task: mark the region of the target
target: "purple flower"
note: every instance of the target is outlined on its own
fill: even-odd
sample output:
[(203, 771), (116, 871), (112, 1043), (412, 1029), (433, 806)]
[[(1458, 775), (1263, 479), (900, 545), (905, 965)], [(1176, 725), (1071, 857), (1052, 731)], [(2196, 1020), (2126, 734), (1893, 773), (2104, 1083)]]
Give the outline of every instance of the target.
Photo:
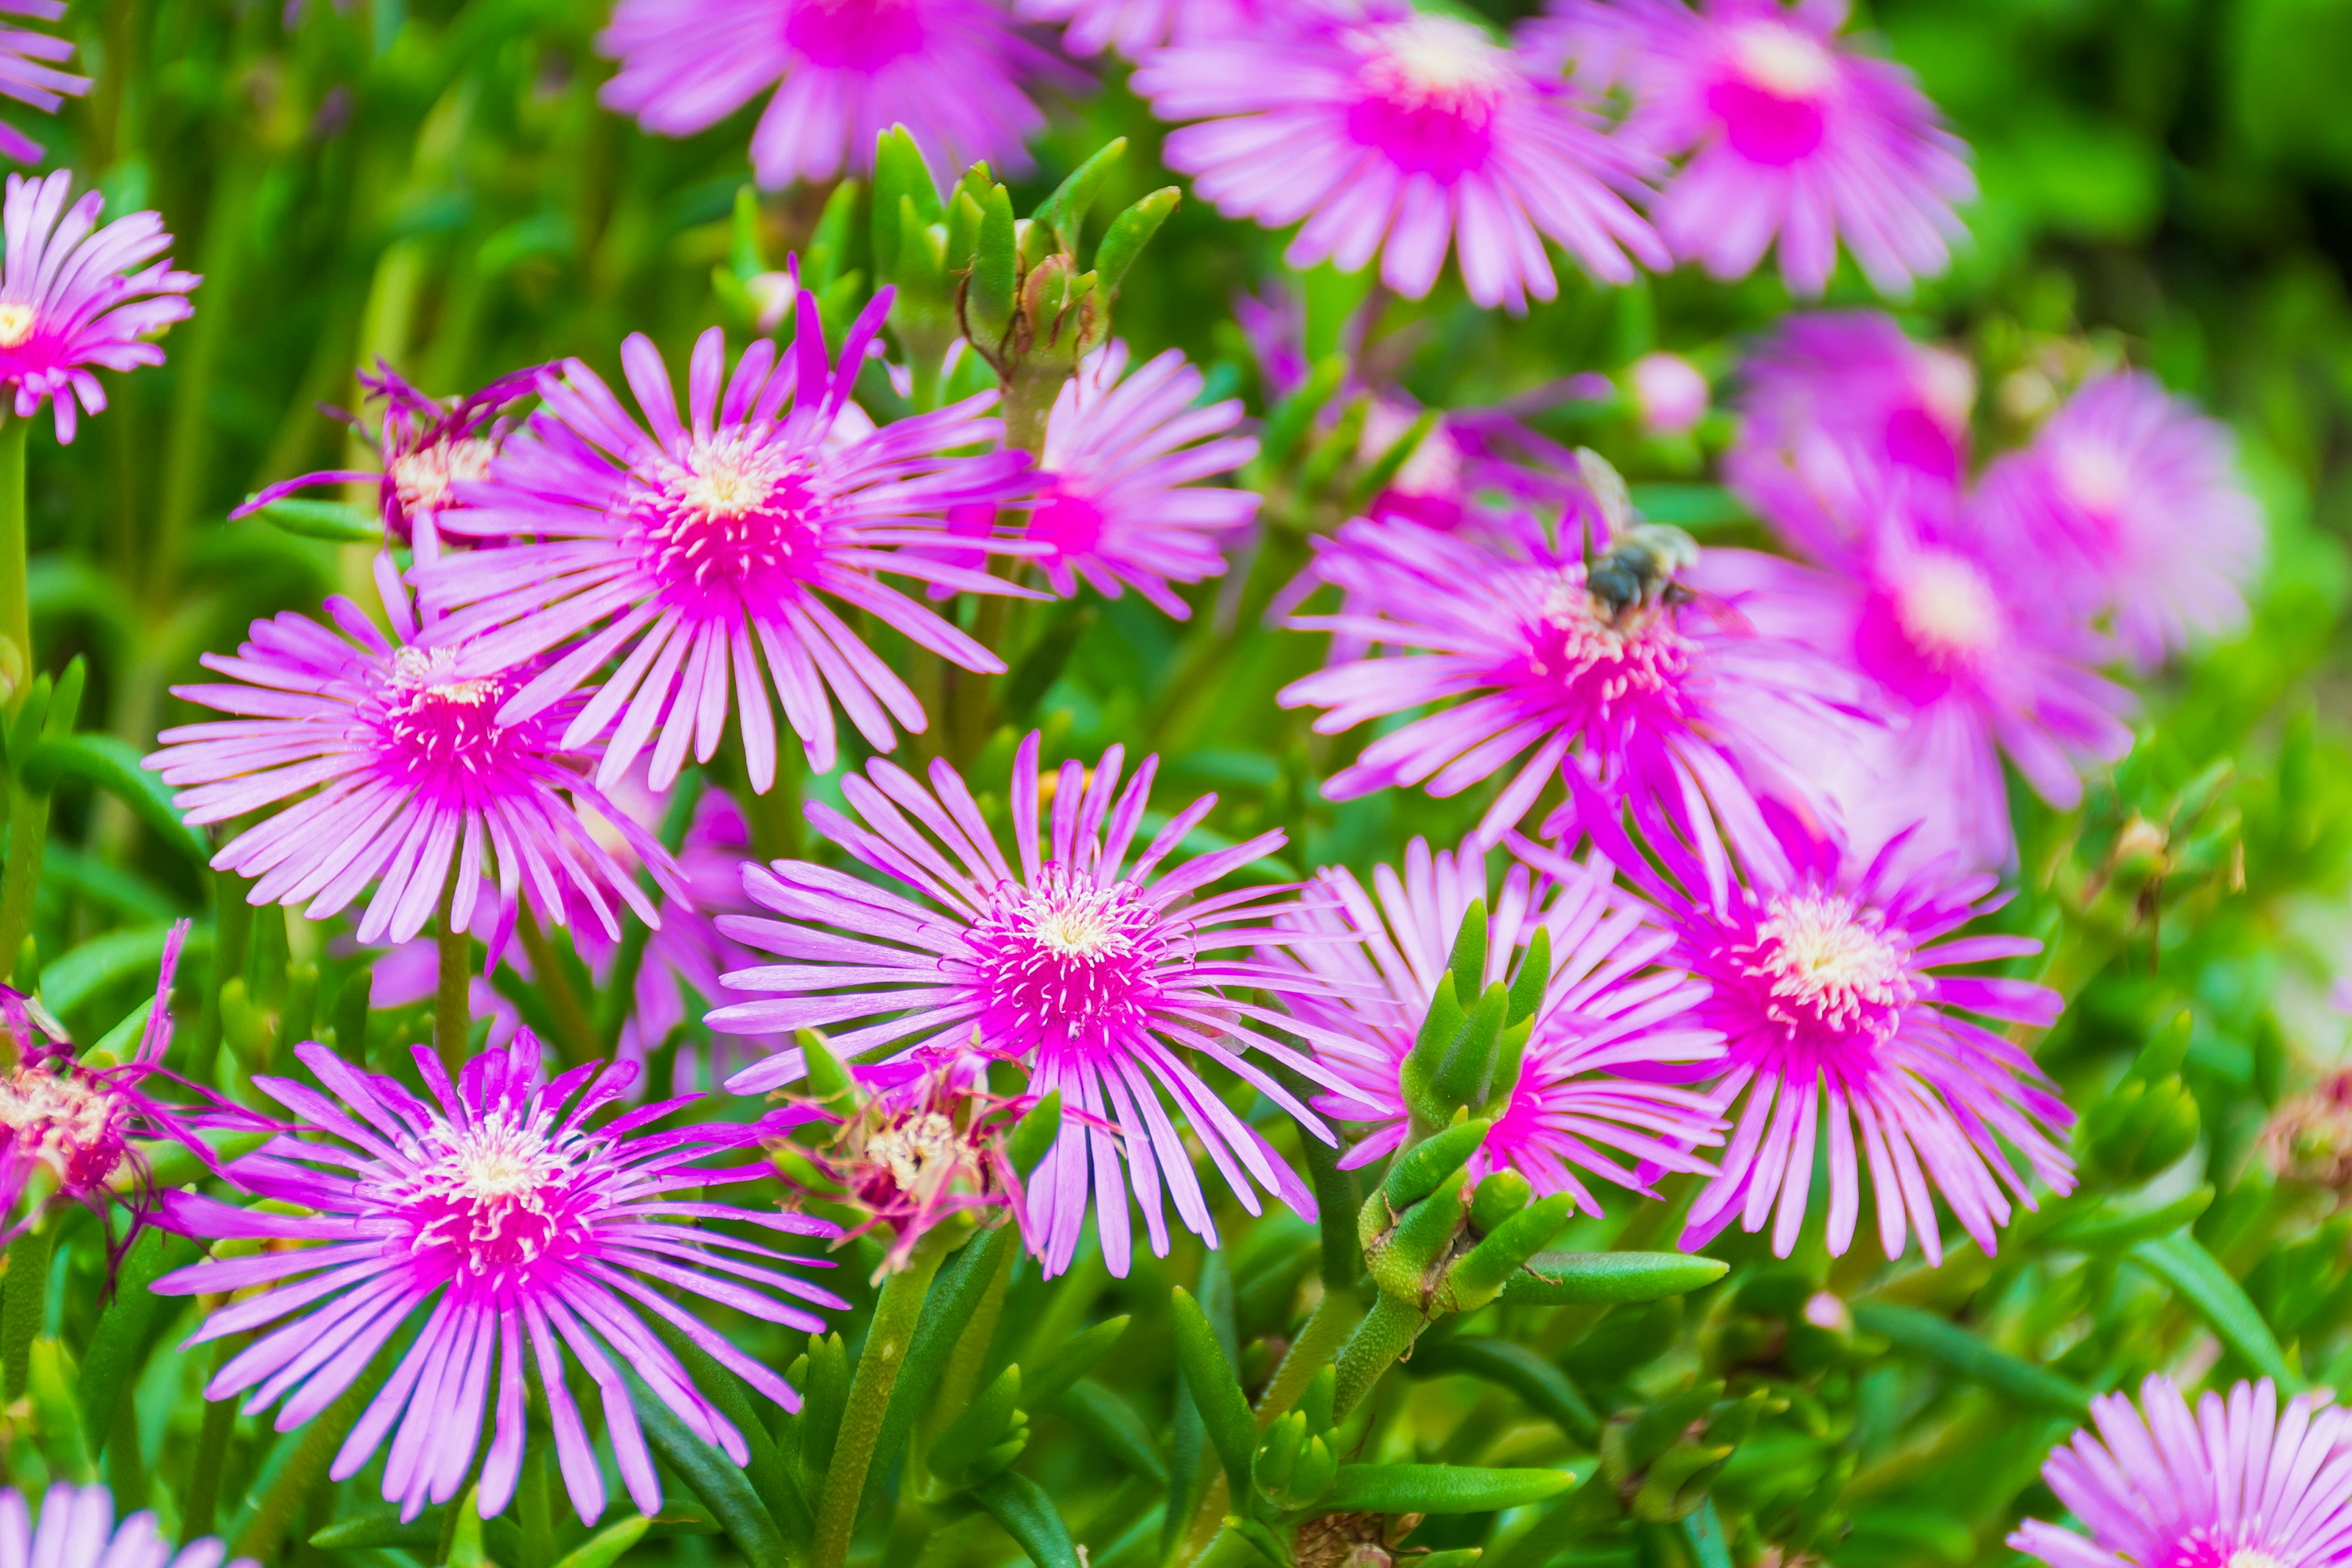
[(1090, 357), (1063, 386), (1052, 411), (1040, 463), (1042, 485), (1024, 537), (1047, 550), (1037, 561), (1059, 595), (1074, 595), (1078, 578), (1110, 598), (1130, 584), (1152, 605), (1181, 620), (1191, 611), (1169, 584), (1197, 583), (1226, 570), (1219, 541), (1254, 520), (1261, 498), (1252, 491), (1192, 483), (1241, 468), (1257, 455), (1255, 437), (1227, 435), (1243, 417), (1238, 398), (1196, 407), (1205, 379), (1177, 350), (1169, 350), (1128, 375), (1127, 345), (1115, 342)]
[(2263, 543), (2263, 514), (2236, 476), (2230, 432), (2144, 373), (2125, 370), (2086, 383), (2041, 429), (2030, 448), (1997, 458), (1986, 473), (1978, 499), (1985, 527), (2000, 550), (2037, 563), (2058, 600), (2083, 614), (2109, 616), (2119, 644), (2142, 667), (2153, 667), (2193, 638), (2231, 629), (2245, 618), (2244, 587), (2258, 567)]
[[(70, 40), (22, 28), (0, 28), (0, 95), (54, 115), (68, 97), (79, 97), (88, 91), (90, 79), (56, 68), (71, 58), (75, 47)], [(63, 20), (68, 9), (61, 0), (0, 0), (0, 16), (29, 17), (49, 22)], [(40, 144), (13, 127), (0, 125), (0, 153), (25, 163), (39, 163), (46, 155)]]
[(229, 1166), (229, 1178), (251, 1194), (306, 1212), (240, 1209), (199, 1194), (174, 1194), (166, 1221), (188, 1236), (310, 1244), (194, 1264), (156, 1282), (162, 1294), (215, 1294), (273, 1287), (212, 1313), (188, 1344), (259, 1331), (210, 1382), (208, 1399), (249, 1393), (248, 1413), (280, 1403), (276, 1428), (291, 1431), (332, 1405), (403, 1326), (425, 1310), (425, 1324), (339, 1449), (329, 1474), (347, 1480), (391, 1437), (382, 1494), (408, 1518), (455, 1497), (467, 1478), (495, 1386), (491, 1438), (479, 1473), (478, 1510), (488, 1518), (513, 1498), (527, 1440), (526, 1384), (537, 1374), (566, 1489), (581, 1518), (595, 1521), (607, 1500), (596, 1457), (565, 1380), (564, 1350), (598, 1387), (614, 1456), (632, 1501), (650, 1516), (663, 1497), (616, 1356), (682, 1423), (741, 1466), (749, 1458), (741, 1433), (696, 1389), (690, 1375), (646, 1320), (659, 1319), (787, 1410), (799, 1399), (778, 1374), (674, 1300), (673, 1291), (804, 1331), (823, 1322), (794, 1300), (839, 1309), (844, 1301), (774, 1266), (821, 1264), (712, 1227), (716, 1221), (808, 1237), (833, 1234), (829, 1224), (797, 1214), (710, 1202), (704, 1189), (772, 1175), (764, 1160), (713, 1166), (713, 1156), (755, 1150), (765, 1131), (757, 1123), (716, 1123), (641, 1133), (692, 1100), (665, 1100), (594, 1123), (623, 1094), (635, 1069), (595, 1061), (539, 1082), (540, 1046), (526, 1029), (508, 1047), (472, 1058), (454, 1085), (429, 1047), (413, 1053), (433, 1100), (420, 1100), (393, 1079), (358, 1070), (314, 1042), (295, 1048), (326, 1093), (282, 1078), (257, 1077), (254, 1083), (310, 1125), (310, 1136), (284, 1136)]
[[(926, 1049), (969, 1049), (1025, 1065), (1031, 1096), (1060, 1092), (1066, 1116), (1054, 1150), (1031, 1178), (1028, 1225), (1045, 1241), (1047, 1273), (1066, 1270), (1076, 1253), (1092, 1179), (1101, 1249), (1112, 1274), (1128, 1272), (1131, 1227), (1120, 1174), (1122, 1159), (1154, 1253), (1167, 1255), (1163, 1187), (1188, 1227), (1215, 1246), (1216, 1229), (1166, 1098), (1250, 1214), (1260, 1212), (1253, 1181), (1311, 1218), (1313, 1196), (1260, 1134), (1226, 1107), (1180, 1053), (1196, 1051), (1233, 1071), (1328, 1143), (1332, 1134), (1246, 1052), (1252, 1050), (1339, 1089), (1328, 1068), (1275, 1041), (1261, 1026), (1299, 1026), (1248, 998), (1251, 986), (1286, 996), (1320, 991), (1320, 981), (1246, 955), (1253, 947), (1322, 940), (1271, 922), (1299, 906), (1285, 888), (1204, 890), (1285, 842), (1277, 829), (1161, 872), (1162, 865), (1215, 804), (1206, 795), (1181, 812), (1130, 861), (1158, 763), (1148, 757), (1120, 792), (1124, 751), (1115, 745), (1091, 771), (1072, 760), (1040, 783), (1037, 735), (1029, 736), (1014, 761), (1008, 801), (1019, 858), (1010, 863), (961, 777), (940, 761), (930, 765), (930, 789), (883, 759), (842, 782), (859, 823), (814, 802), (806, 814), (825, 838), (919, 899), (808, 862), (785, 860), (744, 873), (751, 896), (782, 921), (721, 917), (721, 931), (787, 961), (728, 974), (730, 988), (781, 994), (715, 1010), (709, 1025), (727, 1033), (852, 1026), (831, 1043), (845, 1058), (887, 1050), (892, 1061)], [(737, 1093), (762, 1092), (796, 1079), (805, 1069), (801, 1052), (791, 1049), (728, 1080)], [(1051, 835), (1040, 843), (1040, 815), (1049, 809)]]
[(456, 506), (455, 486), (485, 478), (509, 428), (502, 415), (535, 392), (542, 369), (535, 367), (502, 377), (470, 395), (444, 401), (429, 397), (380, 361), (377, 374), (361, 373), (361, 385), (383, 405), (380, 433), (371, 438), (356, 416), (342, 415), (376, 448), (382, 471), (328, 470), (300, 476), (267, 487), (230, 514), (240, 518), (308, 488), (374, 481), (388, 542), (414, 546), (416, 562), (427, 564), (440, 554), (439, 514)]
[(192, 312), (185, 295), (202, 280), (196, 275), (173, 270), (168, 258), (157, 260), (173, 243), (156, 212), (141, 212), (97, 228), (104, 198), (89, 191), (67, 211), (72, 176), (62, 169), (38, 180), (10, 174), (0, 222), (5, 232), (5, 262), (0, 262), (0, 386), (14, 387), (14, 415), (27, 419), (52, 398), (58, 438), (68, 444), (74, 437), (79, 408), (94, 415), (108, 405), (92, 367), (121, 371), (163, 363), (163, 350), (149, 339)]
[(1626, 379), (1641, 429), (1651, 435), (1677, 435), (1687, 431), (1707, 413), (1711, 402), (1712, 391), (1705, 373), (1680, 354), (1660, 351), (1640, 356), (1626, 368)]
[(939, 511), (960, 503), (1011, 501), (1028, 493), (1027, 454), (944, 455), (997, 439), (999, 421), (980, 417), (993, 392), (874, 430), (845, 419), (853, 381), (893, 299), (885, 288), (847, 332), (838, 366), (829, 363), (814, 299), (801, 294), (792, 355), (782, 366), (769, 340), (754, 340), (728, 378), (719, 329), (703, 332), (692, 353), (686, 423), (668, 372), (649, 338), (635, 333), (623, 344), (622, 365), (653, 434), (631, 416), (595, 374), (575, 359), (541, 386), (545, 405), (503, 449), (486, 481), (461, 486), (447, 530), (478, 537), (530, 535), (532, 542), (450, 557), (416, 574), (424, 604), (456, 612), (434, 640), (479, 634), (478, 660), (514, 664), (597, 629), (500, 700), (499, 720), (520, 722), (563, 698), (618, 658), (619, 668), (559, 727), (565, 748), (580, 748), (618, 721), (596, 774), (601, 786), (619, 779), (655, 734), (651, 784), (666, 790), (693, 747), (699, 761), (714, 755), (733, 700), (751, 784), (764, 793), (775, 776), (772, 685), (815, 772), (831, 771), (837, 752), (828, 689), (876, 750), (895, 746), (893, 722), (919, 733), (928, 721), (915, 695), (825, 601), (838, 599), (969, 670), (1001, 673), (1003, 662), (961, 630), (877, 578), (885, 572), (980, 592), (1016, 592), (1000, 577), (888, 548), (945, 539)]
[(2024, 1051), (1969, 1016), (2047, 1027), (2062, 1008), (2057, 994), (2032, 983), (1944, 971), (2039, 952), (2030, 938), (1951, 934), (1998, 904), (1993, 876), (1959, 871), (1949, 862), (1913, 870), (1885, 853), (1868, 862), (1776, 811), (1769, 853), (1741, 855), (1731, 877), (1670, 835), (1648, 834), (1636, 847), (1616, 812), (1578, 780), (1581, 823), (1600, 851), (1659, 910), (1675, 940), (1662, 957), (1710, 986), (1691, 1022), (1720, 1032), (1727, 1046), (1708, 1099), (1736, 1122), (1717, 1174), (1694, 1203), (1682, 1245), (1696, 1248), (1736, 1220), (1752, 1233), (1772, 1217), (1774, 1253), (1789, 1257), (1808, 1214), (1818, 1139), (1827, 1141), (1827, 1248), (1841, 1257), (1852, 1243), (1860, 1208), (1860, 1164), (1868, 1163), (1882, 1245), (1889, 1259), (1901, 1257), (1912, 1226), (1931, 1265), (1943, 1257), (1933, 1202), (1937, 1194), (1989, 1255), (2011, 1213), (2004, 1184), (2030, 1209), (2036, 1203), (2010, 1151), (2055, 1193), (2073, 1190), (2072, 1161), (2052, 1133), (2070, 1126), (2073, 1115)]
[(753, 132), (749, 153), (760, 184), (775, 190), (800, 179), (821, 182), (869, 166), (878, 134), (902, 122), (926, 150), (955, 170), (982, 160), (1004, 173), (1024, 174), (1033, 165), (1023, 144), (1045, 128), (1045, 117), (1020, 85), (1024, 78), (1057, 76), (1052, 58), (1019, 35), (1002, 4), (982, 0), (620, 0), (597, 47), (622, 63), (601, 99), (657, 134), (690, 135), (713, 126), (772, 85), (778, 88)]
[[(1569, 1194), (1583, 1212), (1601, 1211), (1584, 1178), (1593, 1175), (1646, 1195), (1657, 1172), (1714, 1173), (1691, 1149), (1721, 1142), (1721, 1122), (1703, 1098), (1685, 1089), (1618, 1075), (1629, 1068), (1705, 1062), (1720, 1056), (1721, 1040), (1688, 1020), (1706, 989), (1654, 963), (1672, 940), (1601, 871), (1547, 854), (1536, 886), (1524, 865), (1508, 870), (1488, 917), (1486, 981), (1506, 980), (1539, 927), (1550, 940), (1551, 983), (1505, 1109), (1470, 1164), (1472, 1181), (1501, 1167), (1519, 1171), (1540, 1194)], [(1373, 872), (1374, 897), (1345, 868), (1324, 868), (1317, 878), (1337, 903), (1281, 919), (1286, 928), (1347, 934), (1349, 942), (1264, 952), (1266, 962), (1319, 976), (1328, 989), (1292, 1001), (1295, 1016), (1320, 1026), (1316, 1054), (1349, 1089), (1318, 1100), (1315, 1108), (1337, 1119), (1375, 1124), (1340, 1162), (1352, 1169), (1386, 1156), (1404, 1140), (1409, 1126), (1400, 1072), (1442, 977), (1466, 910), (1488, 895), (1484, 858), (1475, 850), (1435, 852), (1417, 837), (1407, 847), (1402, 877), (1385, 864)]]
[(1778, 236), (1782, 278), (1798, 293), (1819, 294), (1830, 278), (1841, 237), (1874, 288), (1892, 294), (1948, 265), (1948, 241), (1965, 232), (1952, 207), (1976, 195), (1964, 145), (1948, 132), (1906, 68), (1841, 47), (1836, 37), (1847, 18), (1846, 0), (1710, 0), (1696, 12), (1680, 0), (1554, 0), (1554, 19), (1534, 29), (1544, 47), (1575, 59), (1580, 76), (1595, 86), (1622, 82), (1635, 99), (1624, 135), (1662, 155), (1694, 154), (1652, 206), (1661, 233), (1679, 258), (1699, 260), (1714, 277), (1728, 279), (1748, 275)]
[(1538, 544), (1516, 552), (1403, 521), (1355, 521), (1318, 545), (1318, 570), (1349, 597), (1345, 613), (1296, 617), (1290, 625), (1403, 651), (1342, 663), (1294, 682), (1278, 696), (1282, 706), (1326, 708), (1314, 728), (1325, 735), (1458, 698), (1382, 735), (1321, 786), (1328, 798), (1345, 801), (1391, 785), (1423, 784), (1441, 798), (1461, 793), (1528, 754), (1482, 818), (1477, 837), (1491, 844), (1527, 814), (1554, 775), (1574, 765), (1669, 817), (1684, 834), (1712, 845), (1718, 826), (1738, 843), (1762, 839), (1758, 794), (1808, 797), (1799, 757), (1842, 724), (1836, 706), (1857, 689), (1847, 673), (1788, 637), (1756, 635), (1746, 592), (1696, 605), (1647, 601), (1614, 611), (1588, 594), (1584, 562)]
[(2175, 1383), (2159, 1373), (2144, 1381), (2139, 1411), (2123, 1393), (2102, 1394), (2091, 1402), (2096, 1434), (2084, 1429), (2053, 1451), (2042, 1475), (2064, 1505), (2090, 1531), (2089, 1538), (2044, 1521), (2026, 1520), (2006, 1543), (2056, 1568), (2322, 1568), (2352, 1560), (2352, 1420), (2324, 1394), (2294, 1396), (2281, 1413), (2276, 1388), (2269, 1378), (2202, 1395), (2194, 1417)]
[(632, 874), (596, 839), (589, 814), (620, 835), (673, 897), (678, 889), (668, 856), (567, 762), (558, 737), (577, 702), (510, 721), (499, 713), (530, 670), (477, 657), (478, 648), (456, 641), (425, 646), (389, 555), (379, 555), (375, 574), (394, 637), (388, 639), (353, 602), (336, 595), (324, 607), (342, 635), (291, 613), (255, 624), (235, 657), (206, 654), (201, 662), (236, 683), (175, 687), (174, 695), (236, 717), (166, 730), (145, 764), (182, 792), (174, 799), (192, 825), (226, 821), (289, 800), (295, 803), (235, 837), (214, 857), (213, 867), (257, 879), (250, 902), (307, 905), (310, 919), (328, 919), (376, 883), (357, 930), (360, 942), (415, 937), (456, 876), (451, 920), (469, 930), (488, 875), (507, 911), (526, 890), (541, 912), (560, 923), (575, 896), (616, 936), (614, 894), (650, 924), (659, 919)]
[[(24, 1494), (14, 1488), (0, 1492), (0, 1561), (45, 1568), (219, 1568), (226, 1550), (217, 1537), (202, 1537), (177, 1550), (160, 1535), (155, 1513), (143, 1509), (115, 1523), (112, 1495), (105, 1485), (54, 1482), (43, 1495), (37, 1524), (31, 1519)], [(254, 1559), (238, 1558), (230, 1568), (254, 1568)]]
[(1063, 47), (1072, 55), (1090, 58), (1108, 47), (1129, 60), (1140, 59), (1151, 47), (1172, 40), (1187, 43), (1214, 43), (1267, 25), (1314, 0), (1015, 0), (1015, 12), (1024, 19), (1066, 24), (1062, 37)]
[(1450, 243), (1456, 247), (1469, 295), (1478, 305), (1524, 310), (1528, 296), (1549, 300), (1558, 289), (1543, 239), (1555, 239), (1595, 276), (1621, 283), (1633, 277), (1633, 258), (1660, 270), (1668, 263), (1664, 247), (1620, 193), (1640, 190), (1651, 162), (1605, 135), (1580, 96), (1473, 23), (1379, 0), (1359, 15), (1323, 16), (1303, 11), (1285, 25), (1153, 53), (1132, 77), (1161, 120), (1209, 121), (1170, 132), (1163, 157), (1223, 212), (1278, 228), (1307, 220), (1286, 255), (1295, 268), (1330, 260), (1343, 271), (1358, 271), (1381, 252), (1383, 282), (1407, 298), (1425, 297), (1435, 282)]

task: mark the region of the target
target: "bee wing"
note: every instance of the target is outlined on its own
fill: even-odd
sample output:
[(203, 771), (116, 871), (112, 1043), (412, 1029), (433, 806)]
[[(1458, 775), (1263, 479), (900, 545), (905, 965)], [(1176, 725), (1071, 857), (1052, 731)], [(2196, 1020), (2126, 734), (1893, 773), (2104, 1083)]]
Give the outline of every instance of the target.
[(1621, 542), (1635, 521), (1627, 485), (1620, 473), (1606, 458), (1590, 447), (1577, 447), (1575, 455), (1580, 478), (1595, 500), (1612, 544)]

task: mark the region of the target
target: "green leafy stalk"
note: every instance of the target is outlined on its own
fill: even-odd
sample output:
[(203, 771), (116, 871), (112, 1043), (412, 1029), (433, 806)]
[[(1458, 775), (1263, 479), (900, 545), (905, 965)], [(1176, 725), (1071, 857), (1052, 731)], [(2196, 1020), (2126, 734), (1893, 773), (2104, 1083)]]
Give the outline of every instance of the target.
[(27, 569), (26, 499), (26, 447), (29, 419), (0, 415), (0, 681), (5, 684), (5, 710), (12, 716), (22, 706), (33, 664)]
[(455, 879), (442, 896), (436, 937), (438, 967), (436, 994), (436, 1047), (444, 1065), (454, 1077), (467, 1058), (470, 1043), (471, 1021), (469, 993), (472, 975), (472, 940), (469, 931), (457, 926), (453, 917)]
[(0, 1276), (0, 1382), (10, 1403), (25, 1396), (29, 1386), (31, 1345), (43, 1324), (49, 1269), (58, 1229), (53, 1223), (21, 1235), (7, 1247), (5, 1276)]
[(820, 1499), (811, 1563), (813, 1568), (844, 1568), (867, 1473), (894, 1389), (921, 1314), (924, 1300), (941, 1260), (939, 1253), (919, 1247), (906, 1268), (886, 1278), (853, 1379)]

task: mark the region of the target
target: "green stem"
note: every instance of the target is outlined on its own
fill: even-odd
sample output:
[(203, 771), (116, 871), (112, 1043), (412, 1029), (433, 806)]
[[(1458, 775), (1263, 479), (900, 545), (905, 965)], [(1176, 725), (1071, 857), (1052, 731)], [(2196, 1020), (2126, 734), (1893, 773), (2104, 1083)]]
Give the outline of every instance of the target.
[(810, 1568), (845, 1568), (858, 1505), (894, 1385), (911, 1342), (929, 1286), (940, 1265), (941, 1254), (919, 1248), (906, 1268), (885, 1279), (854, 1375), (822, 1492)]
[(25, 1396), (29, 1387), (30, 1350), (45, 1319), (49, 1268), (56, 1235), (54, 1224), (20, 1236), (7, 1246), (5, 1277), (0, 1277), (0, 1383), (10, 1404)]
[(1362, 1320), (1363, 1310), (1352, 1292), (1328, 1289), (1285, 1355), (1254, 1409), (1258, 1426), (1264, 1429), (1293, 1407), (1307, 1385)]
[(471, 1025), (469, 991), (472, 975), (472, 941), (469, 931), (457, 926), (452, 917), (455, 882), (444, 894), (438, 919), (438, 972), (436, 996), (436, 1043), (444, 1065), (454, 1076), (465, 1062), (470, 1043)]
[(9, 681), (5, 708), (12, 715), (20, 708), (29, 685), (33, 661), (27, 581), (28, 552), (26, 523), (26, 446), (29, 420), (0, 416), (0, 637), (7, 640), (0, 648), (0, 677)]
[(1383, 1294), (1350, 1336), (1337, 1363), (1336, 1410), (1342, 1416), (1357, 1405), (1387, 1370), (1412, 1345), (1426, 1322), (1419, 1306)]
[(51, 802), (49, 794), (26, 789), (19, 774), (9, 779), (9, 839), (5, 869), (0, 869), (0, 978), (17, 981), (21, 989), (31, 990), (30, 980), (20, 973), (24, 944), (32, 931)]
[[(214, 1533), (219, 1500), (235, 1431), (240, 1400), (234, 1397), (207, 1403), (191, 1473), (184, 1496), (181, 1524), (185, 1537), (191, 1540)], [(249, 1331), (220, 1342), (215, 1352), (213, 1371), (215, 1374), (252, 1342)]]
[(515, 931), (534, 968), (533, 982), (546, 1001), (555, 1026), (556, 1043), (568, 1066), (592, 1060), (604, 1054), (599, 1049), (593, 1022), (555, 952), (527, 904), (519, 908)]

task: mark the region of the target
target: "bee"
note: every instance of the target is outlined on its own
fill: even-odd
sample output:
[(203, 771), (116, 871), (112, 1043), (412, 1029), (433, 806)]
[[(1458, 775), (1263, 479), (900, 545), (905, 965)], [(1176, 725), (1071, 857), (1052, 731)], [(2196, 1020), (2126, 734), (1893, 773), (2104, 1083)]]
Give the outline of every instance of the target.
[(1588, 563), (1585, 582), (1586, 595), (1599, 615), (1612, 629), (1624, 630), (1629, 621), (1642, 612), (1692, 603), (1696, 595), (1675, 580), (1675, 574), (1697, 563), (1698, 545), (1689, 533), (1672, 525), (1643, 523), (1633, 508), (1625, 483), (1611, 463), (1588, 447), (1577, 451), (1580, 471), (1601, 512), (1612, 547)]

